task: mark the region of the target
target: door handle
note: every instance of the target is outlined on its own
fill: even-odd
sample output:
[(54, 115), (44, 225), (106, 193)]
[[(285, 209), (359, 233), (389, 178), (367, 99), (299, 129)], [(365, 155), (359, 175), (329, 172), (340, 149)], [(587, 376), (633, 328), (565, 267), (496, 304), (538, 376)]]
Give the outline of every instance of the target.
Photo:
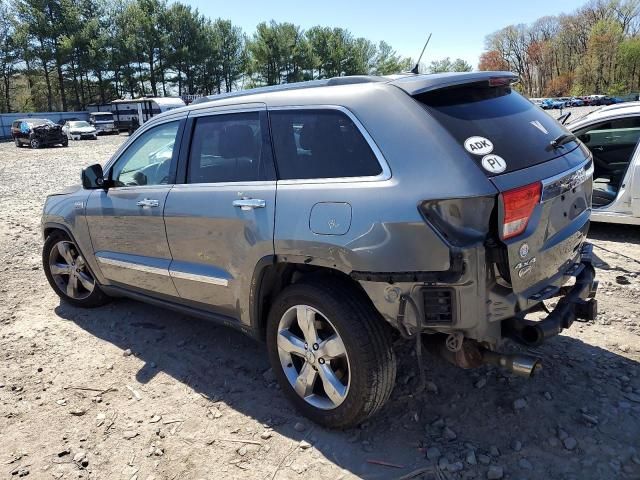
[(262, 208), (266, 207), (266, 201), (262, 199), (243, 198), (243, 199), (234, 200), (232, 204), (235, 207), (240, 207), (243, 211), (251, 210), (257, 208)]
[(137, 202), (136, 205), (144, 208), (145, 207), (158, 207), (159, 205), (159, 201), (154, 199), (148, 199), (146, 198), (142, 200)]

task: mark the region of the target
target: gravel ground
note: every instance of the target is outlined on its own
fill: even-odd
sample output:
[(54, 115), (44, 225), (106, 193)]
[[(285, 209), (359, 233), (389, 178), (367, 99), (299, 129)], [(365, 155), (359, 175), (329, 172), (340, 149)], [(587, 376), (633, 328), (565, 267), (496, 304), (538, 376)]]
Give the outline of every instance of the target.
[(544, 368), (538, 376), (527, 381), (487, 366), (470, 372), (461, 370), (427, 355), (428, 385), (426, 393), (416, 394), (416, 368), (409, 347), (397, 345), (401, 360), (396, 389), (384, 410), (368, 423), (349, 431), (328, 431), (311, 424), (292, 409), (274, 383), (264, 347), (234, 331), (129, 300), (118, 300), (107, 306), (88, 311), (61, 304), (47, 284), (41, 266), (40, 212), (46, 195), (78, 180), (82, 166), (104, 161), (126, 137), (102, 137), (96, 142), (72, 142), (67, 149), (19, 150), (10, 143), (0, 143), (0, 478), (189, 479), (220, 478), (265, 479), (388, 479), (423, 470), (412, 478), (435, 479), (640, 479), (640, 289), (640, 229), (609, 225), (594, 225), (590, 234), (598, 256), (600, 315), (596, 322), (579, 323), (531, 353), (544, 357)]

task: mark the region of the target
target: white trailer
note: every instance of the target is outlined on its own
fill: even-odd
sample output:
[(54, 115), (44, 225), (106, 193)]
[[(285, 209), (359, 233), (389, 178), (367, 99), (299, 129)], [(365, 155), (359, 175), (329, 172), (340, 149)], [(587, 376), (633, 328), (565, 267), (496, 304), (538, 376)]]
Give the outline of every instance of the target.
[(185, 102), (180, 97), (143, 97), (135, 99), (114, 100), (111, 104), (111, 112), (113, 113), (116, 125), (119, 130), (134, 130), (154, 116), (167, 111), (185, 106)]

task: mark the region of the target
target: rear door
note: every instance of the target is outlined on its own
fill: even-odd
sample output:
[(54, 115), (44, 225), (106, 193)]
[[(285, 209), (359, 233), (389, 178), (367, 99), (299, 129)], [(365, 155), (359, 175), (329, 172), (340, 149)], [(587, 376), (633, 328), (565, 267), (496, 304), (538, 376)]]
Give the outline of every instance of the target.
[(181, 184), (174, 187), (168, 195), (164, 215), (169, 246), (173, 255), (170, 273), (181, 298), (197, 307), (237, 319), (248, 317), (249, 292), (255, 266), (262, 259), (273, 255), (273, 238), (276, 186), (265, 106), (261, 104), (252, 104), (232, 110), (215, 108), (191, 112), (188, 130), (182, 147), (186, 155), (181, 155)]
[(163, 215), (165, 201), (174, 181), (177, 158), (177, 145), (185, 120), (175, 119), (145, 130), (126, 148), (107, 172), (112, 184), (108, 190), (94, 190), (87, 200), (86, 216), (96, 259), (104, 276), (114, 285), (155, 295), (177, 296), (177, 292), (169, 275), (168, 269), (171, 261), (171, 254), (166, 236)]

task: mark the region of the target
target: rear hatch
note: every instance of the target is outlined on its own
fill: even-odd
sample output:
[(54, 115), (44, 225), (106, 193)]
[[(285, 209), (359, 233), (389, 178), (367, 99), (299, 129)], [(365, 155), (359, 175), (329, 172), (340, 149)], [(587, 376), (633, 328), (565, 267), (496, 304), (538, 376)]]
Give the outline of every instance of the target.
[(507, 72), (477, 72), (470, 74), (406, 77), (393, 83), (408, 92), (436, 120), (450, 133), (460, 146), (459, 154), (470, 157), (500, 192), (492, 219), (487, 219), (500, 245), (501, 256), (498, 261), (501, 275), (510, 282), (515, 292), (530, 297), (544, 290), (550, 281), (556, 280), (569, 270), (577, 259), (588, 228), (592, 187), (590, 153), (564, 127), (512, 88), (517, 76)]

